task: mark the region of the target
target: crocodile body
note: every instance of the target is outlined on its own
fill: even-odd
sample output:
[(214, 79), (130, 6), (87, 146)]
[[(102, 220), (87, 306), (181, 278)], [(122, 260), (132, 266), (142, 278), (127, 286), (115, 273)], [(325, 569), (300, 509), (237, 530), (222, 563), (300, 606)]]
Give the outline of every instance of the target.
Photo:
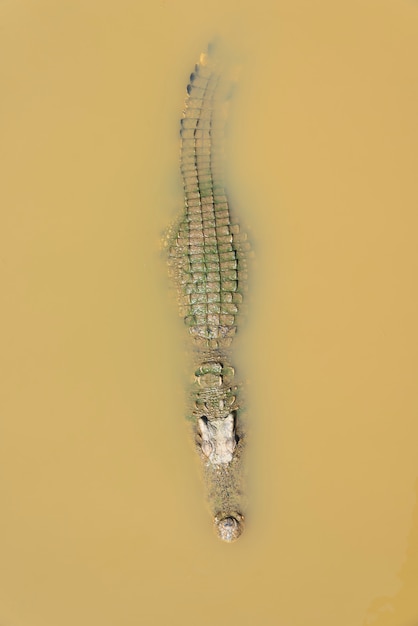
[(231, 82), (227, 75), (222, 61), (215, 51), (201, 55), (199, 63), (190, 77), (181, 125), (180, 169), (182, 174), (185, 200), (183, 213), (171, 234), (169, 245), (169, 264), (178, 288), (180, 310), (193, 340), (195, 367), (195, 380), (192, 392), (192, 414), (196, 444), (203, 463), (205, 480), (215, 524), (219, 537), (228, 542), (238, 538), (243, 530), (242, 459), (244, 436), (237, 386), (234, 379), (234, 370), (231, 364), (231, 343), (236, 332), (245, 275), (245, 236), (239, 233), (238, 225), (232, 221), (223, 179), (224, 128)]

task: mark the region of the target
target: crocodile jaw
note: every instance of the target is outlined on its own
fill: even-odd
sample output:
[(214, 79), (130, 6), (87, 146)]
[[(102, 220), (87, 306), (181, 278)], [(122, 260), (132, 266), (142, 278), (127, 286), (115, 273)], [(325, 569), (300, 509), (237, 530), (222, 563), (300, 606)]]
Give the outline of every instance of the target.
[(235, 424), (234, 415), (231, 413), (224, 418), (217, 418), (210, 420), (204, 417), (198, 419), (198, 430), (201, 436), (201, 449), (203, 453), (213, 465), (227, 464), (231, 462), (236, 445)]

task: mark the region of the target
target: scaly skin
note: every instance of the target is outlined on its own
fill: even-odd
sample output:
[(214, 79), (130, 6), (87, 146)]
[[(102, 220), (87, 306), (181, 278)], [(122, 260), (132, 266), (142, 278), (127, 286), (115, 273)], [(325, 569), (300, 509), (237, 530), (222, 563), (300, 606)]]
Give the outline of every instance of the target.
[(181, 127), (181, 156), (180, 161), (185, 199), (184, 211), (172, 236), (169, 251), (169, 264), (178, 288), (181, 313), (194, 341), (196, 363), (193, 416), (196, 444), (204, 465), (204, 475), (218, 536), (225, 541), (233, 541), (241, 535), (244, 522), (242, 510), (242, 467), (243, 431), (231, 358), (231, 344), (237, 329), (237, 317), (242, 299), (242, 287), (245, 276), (244, 236), (240, 235), (238, 226), (232, 223), (223, 181), (223, 132), (226, 115), (227, 95), (231, 82), (225, 75), (222, 61), (214, 51), (202, 55), (190, 78)]

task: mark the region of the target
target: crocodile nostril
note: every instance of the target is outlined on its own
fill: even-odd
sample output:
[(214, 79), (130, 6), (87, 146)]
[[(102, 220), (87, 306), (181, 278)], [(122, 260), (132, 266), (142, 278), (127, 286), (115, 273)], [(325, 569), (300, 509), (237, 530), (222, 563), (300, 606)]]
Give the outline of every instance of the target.
[(243, 523), (237, 519), (233, 516), (228, 516), (221, 519), (215, 518), (216, 529), (220, 539), (226, 542), (233, 542), (239, 538), (243, 531)]

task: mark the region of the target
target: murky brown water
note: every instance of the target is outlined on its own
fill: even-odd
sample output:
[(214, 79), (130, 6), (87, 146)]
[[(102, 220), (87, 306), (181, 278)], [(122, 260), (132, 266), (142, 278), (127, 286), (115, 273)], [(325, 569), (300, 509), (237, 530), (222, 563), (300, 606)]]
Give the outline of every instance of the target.
[[(418, 3), (400, 0), (250, 2), (177, 3), (4, 1), (0, 6), (1, 122), (1, 326), (0, 623), (5, 626), (131, 626), (141, 624), (304, 626), (415, 626), (418, 622), (418, 459), (417, 192), (416, 176), (418, 87), (416, 79)], [(159, 254), (159, 237), (183, 202), (178, 171), (178, 125), (187, 78), (199, 52), (216, 32), (237, 48), (244, 63), (229, 126), (229, 195), (249, 232), (256, 257), (251, 267), (249, 316), (238, 347), (241, 370), (246, 375), (251, 425), (250, 504), (246, 534), (234, 545), (220, 544), (213, 533), (183, 412), (188, 371), (183, 331)]]

